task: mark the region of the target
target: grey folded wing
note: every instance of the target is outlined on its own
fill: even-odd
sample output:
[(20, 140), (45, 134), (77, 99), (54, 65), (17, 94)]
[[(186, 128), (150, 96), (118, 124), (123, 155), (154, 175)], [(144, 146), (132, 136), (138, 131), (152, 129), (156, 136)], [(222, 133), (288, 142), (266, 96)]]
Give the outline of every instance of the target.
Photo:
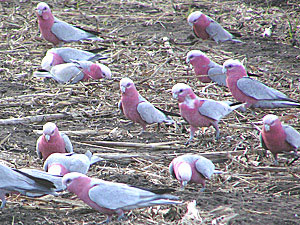
[(214, 66), (216, 67), (211, 67), (208, 71), (208, 75), (212, 81), (213, 81), (222, 86), (227, 86), (226, 81), (226, 74), (224, 74), (222, 70), (222, 66)]
[(258, 100), (291, 100), (286, 95), (281, 92), (269, 87), (262, 83), (256, 80), (249, 77), (243, 77), (237, 81), (237, 87), (245, 94), (250, 97), (254, 98)]
[(198, 172), (202, 174), (205, 178), (210, 179), (210, 177), (214, 174), (215, 168), (214, 163), (213, 165), (212, 161), (204, 157), (200, 157), (200, 155), (198, 159), (195, 163), (195, 166)]
[(217, 42), (222, 41), (220, 42), (230, 40), (233, 38), (233, 35), (231, 34), (226, 30), (218, 23), (210, 18), (210, 19), (212, 22), (210, 24), (206, 29), (206, 31), (213, 40)]
[(209, 99), (205, 99), (205, 100), (201, 107), (198, 108), (199, 113), (210, 118), (218, 121), (223, 117), (232, 112), (232, 110), (230, 106), (229, 106), (225, 103), (220, 101), (216, 101)]
[(65, 143), (65, 146), (66, 152), (70, 152), (69, 153), (73, 152), (73, 147), (71, 142), (68, 136), (62, 132), (60, 132), (60, 134), (63, 139)]
[[(86, 51), (78, 49), (67, 47), (63, 47), (65, 48), (57, 48), (54, 50), (58, 53), (57, 54), (61, 56), (64, 61), (64, 62), (68, 63), (69, 62), (73, 62), (70, 60), (87, 61), (85, 60), (96, 59), (97, 61), (97, 58), (95, 58), (96, 54)], [(100, 58), (101, 55), (96, 55)]]
[(102, 207), (113, 210), (119, 209), (128, 210), (140, 207), (150, 206), (156, 204), (167, 204), (178, 203), (170, 200), (162, 200), (167, 198), (171, 196), (163, 197), (165, 195), (158, 195), (152, 192), (129, 186), (125, 184), (114, 183), (108, 182), (100, 182), (102, 183), (93, 187), (89, 190), (89, 195), (90, 199)]
[(94, 39), (98, 38), (94, 35), (85, 31), (75, 27), (67, 23), (56, 18), (55, 19), (54, 23), (51, 29), (52, 33), (56, 35), (58, 39), (59, 39), (65, 42), (69, 42), (82, 40), (87, 39)]
[(283, 128), (286, 134), (286, 141), (294, 147), (296, 151), (300, 146), (300, 133), (292, 127), (288, 125), (283, 125)]
[(57, 82), (62, 83), (76, 83), (83, 79), (84, 75), (84, 74), (81, 69), (77, 64), (73, 63), (67, 63), (63, 64), (60, 64), (53, 67), (52, 67), (50, 73), (51, 71), (52, 76)]
[(139, 103), (137, 107), (137, 111), (138, 111), (141, 117), (145, 122), (149, 124), (156, 123), (160, 123), (166, 121), (168, 121), (168, 119), (164, 113), (157, 109), (150, 103), (148, 101), (144, 101), (144, 102)]

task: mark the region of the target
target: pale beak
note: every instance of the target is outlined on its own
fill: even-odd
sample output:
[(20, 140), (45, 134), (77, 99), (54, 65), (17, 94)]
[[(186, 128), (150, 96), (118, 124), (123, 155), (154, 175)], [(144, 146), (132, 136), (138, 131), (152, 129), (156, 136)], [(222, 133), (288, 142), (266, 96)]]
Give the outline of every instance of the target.
[(266, 131), (270, 131), (270, 125), (266, 124), (264, 126)]
[(45, 138), (47, 142), (50, 140), (50, 135), (45, 135)]
[(189, 22), (188, 23), (189, 25), (193, 27), (193, 23)]
[(188, 58), (186, 58), (186, 63), (189, 64), (190, 63), (190, 59)]
[(37, 10), (39, 9), (36, 10), (39, 16), (41, 16), (43, 14), (43, 10)]
[(222, 69), (223, 74), (226, 74), (227, 72), (227, 70), (224, 66)]
[(187, 185), (187, 181), (182, 181), (181, 183), (181, 187), (184, 191), (185, 186)]
[(172, 95), (174, 99), (178, 99), (178, 94), (174, 93)]
[(120, 86), (120, 89), (122, 93), (125, 93), (126, 89), (126, 87), (122, 86)]

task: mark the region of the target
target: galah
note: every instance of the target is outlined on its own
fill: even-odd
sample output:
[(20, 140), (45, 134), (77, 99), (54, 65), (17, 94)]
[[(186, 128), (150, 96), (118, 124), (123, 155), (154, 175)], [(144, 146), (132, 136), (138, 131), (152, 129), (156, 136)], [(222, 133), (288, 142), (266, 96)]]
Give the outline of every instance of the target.
[(62, 182), (67, 188), (67, 190), (77, 195), (79, 199), (83, 201), (91, 207), (98, 211), (107, 215), (108, 217), (106, 222), (111, 221), (112, 215), (117, 213), (118, 217), (118, 221), (124, 218), (124, 212), (132, 209), (145, 207), (157, 205), (170, 204), (179, 204), (181, 203), (176, 196), (171, 195), (167, 194), (156, 194), (150, 191), (127, 185), (126, 184), (110, 182), (99, 179), (89, 177), (85, 175), (75, 172), (64, 175)]
[(64, 175), (71, 172), (78, 172), (84, 174), (88, 172), (90, 165), (91, 165), (99, 161), (104, 160), (103, 159), (96, 156), (93, 156), (91, 152), (89, 151), (88, 151), (84, 154), (78, 154), (73, 152), (71, 153), (54, 153), (49, 156), (44, 163), (43, 167), (45, 171), (51, 174), (64, 176), (62, 175)]
[(194, 68), (194, 71), (197, 77), (201, 82), (205, 83), (214, 82), (221, 86), (226, 86), (226, 74), (223, 73), (223, 67), (220, 65), (212, 61), (208, 58), (206, 54), (199, 50), (192, 50), (187, 54), (186, 61), (186, 62), (191, 64)]
[(132, 80), (128, 78), (122, 78), (120, 82), (121, 98), (119, 105), (119, 107), (124, 114), (126, 118), (132, 121), (141, 125), (143, 129), (142, 132), (146, 131), (146, 124), (158, 123), (158, 125), (163, 122), (170, 123), (175, 123), (172, 119), (168, 117), (162, 112), (156, 108), (149, 102), (139, 94)]
[(199, 11), (194, 11), (196, 12), (193, 12), (189, 15), (187, 20), (189, 24), (193, 27), (194, 32), (197, 37), (203, 39), (203, 40), (212, 39), (217, 43), (226, 41), (241, 42), (241, 41), (237, 39), (230, 33), (226, 30), (218, 23), (208, 16)]
[(176, 179), (180, 182), (182, 188), (184, 188), (187, 184), (188, 183), (195, 183), (203, 185), (201, 191), (203, 191), (205, 187), (205, 182), (206, 180), (210, 180), (212, 175), (216, 173), (223, 173), (220, 171), (215, 170), (215, 166), (212, 162), (212, 161), (202, 156), (198, 155), (191, 154), (187, 154), (175, 158), (172, 160), (169, 166), (169, 171), (172, 177)]
[(100, 54), (96, 54), (91, 52), (77, 49), (69, 47), (62, 47), (60, 48), (52, 48), (48, 50), (44, 58), (42, 59), (41, 66), (43, 70), (50, 71), (52, 67), (59, 64), (70, 63), (74, 61), (91, 61), (93, 62), (102, 59), (103, 59), (107, 58)]
[(51, 122), (47, 122), (43, 127), (43, 133), (38, 139), (36, 144), (36, 148), (37, 154), (39, 158), (47, 159), (50, 154), (54, 153), (60, 153), (73, 152), (73, 147), (70, 140), (68, 136), (62, 132), (60, 132), (55, 124)]
[(195, 133), (198, 129), (198, 127), (208, 127), (213, 126), (216, 130), (216, 139), (219, 139), (219, 128), (218, 123), (220, 119), (230, 113), (237, 108), (241, 107), (241, 104), (237, 104), (233, 106), (229, 106), (227, 102), (216, 101), (214, 100), (202, 98), (197, 97), (192, 90), (191, 87), (183, 83), (179, 83), (173, 86), (172, 91), (173, 98), (177, 99), (179, 103), (179, 107), (181, 116), (191, 125), (190, 132), (190, 137), (186, 144), (187, 146), (193, 138)]
[(80, 81), (86, 81), (90, 79), (97, 79), (106, 78), (110, 79), (111, 77), (111, 73), (110, 69), (106, 66), (102, 64), (96, 63), (89, 61), (73, 61), (73, 63), (66, 63), (57, 65), (51, 68), (50, 72), (42, 72), (38, 71), (33, 74), (36, 77), (45, 77), (52, 78), (58, 82), (63, 84), (68, 83), (76, 83)]
[(1, 208), (5, 207), (6, 201), (6, 194), (11, 193), (19, 193), (31, 197), (39, 197), (48, 194), (55, 195), (59, 195), (55, 192), (63, 190), (61, 182), (62, 177), (58, 177), (48, 174), (42, 170), (40, 175), (34, 171), (29, 169), (25, 169), (19, 170), (10, 168), (4, 165), (0, 164), (0, 198), (2, 201)]
[(278, 153), (294, 151), (296, 158), (300, 158), (297, 154), (297, 150), (300, 146), (300, 133), (292, 127), (288, 125), (283, 125), (280, 121), (277, 116), (272, 114), (269, 114), (263, 117), (263, 126), (262, 130), (260, 134), (260, 139), (262, 147), (268, 150), (270, 150), (273, 155), (275, 160), (275, 164), (278, 164), (277, 157)]
[(93, 34), (73, 26), (56, 18), (52, 15), (50, 7), (44, 2), (40, 2), (37, 6), (36, 10), (36, 14), (38, 19), (39, 28), (41, 32), (44, 39), (56, 45), (60, 45), (65, 42), (71, 42), (85, 40), (91, 40), (102, 41), (102, 39)]
[(223, 65), (223, 70), (227, 77), (226, 81), (229, 89), (235, 99), (240, 102), (246, 103), (245, 108), (251, 107), (254, 108), (268, 108), (291, 107), (300, 107), (300, 103), (288, 97), (281, 92), (269, 87), (255, 79), (248, 77), (244, 65), (239, 61), (230, 59), (225, 61)]

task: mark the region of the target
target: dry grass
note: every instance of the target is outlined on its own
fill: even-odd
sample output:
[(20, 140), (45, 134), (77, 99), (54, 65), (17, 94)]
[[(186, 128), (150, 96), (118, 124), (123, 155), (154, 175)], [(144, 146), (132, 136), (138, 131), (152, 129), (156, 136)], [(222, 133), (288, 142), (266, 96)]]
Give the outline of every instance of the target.
[[(278, 7), (278, 1), (261, 1), (256, 4), (245, 1), (192, 1), (158, 1), (119, 1), (115, 0), (99, 1), (57, 1), (51, 4), (53, 13), (61, 19), (100, 32), (105, 41), (101, 43), (73, 43), (65, 45), (83, 49), (106, 47), (105, 53), (111, 56), (104, 62), (112, 71), (114, 79), (68, 85), (60, 85), (51, 80), (41, 81), (32, 77), (32, 72), (39, 68), (42, 57), (51, 45), (40, 38), (34, 11), (37, 1), (13, 1), (0, 3), (1, 18), (0, 65), (1, 82), (0, 93), (0, 119), (32, 117), (49, 114), (60, 114), (64, 116), (54, 120), (62, 131), (82, 131), (69, 134), (76, 152), (91, 151), (107, 158), (107, 162), (98, 164), (91, 169), (89, 176), (145, 187), (173, 187), (185, 203), (179, 206), (157, 207), (131, 211), (128, 215), (129, 219), (124, 224), (217, 224), (236, 223), (240, 224), (267, 223), (296, 224), (299, 199), (299, 161), (287, 168), (284, 163), (291, 157), (279, 155), (280, 167), (272, 166), (273, 158), (260, 147), (257, 128), (262, 117), (268, 113), (274, 113), (299, 130), (299, 109), (259, 110), (245, 113), (235, 112), (220, 122), (222, 140), (215, 142), (213, 129), (208, 129), (203, 136), (199, 134), (188, 148), (183, 145), (188, 137), (188, 127), (163, 127), (160, 133), (155, 132), (156, 126), (149, 126), (150, 135), (138, 136), (141, 129), (138, 125), (126, 127), (127, 120), (118, 112), (117, 105), (120, 98), (118, 81), (122, 77), (128, 76), (133, 79), (140, 93), (153, 103), (166, 110), (178, 112), (177, 103), (171, 99), (171, 87), (178, 82), (185, 82), (192, 86), (197, 95), (218, 100), (233, 100), (227, 89), (212, 85), (202, 85), (187, 70), (184, 57), (189, 50), (198, 49), (204, 51), (215, 61), (221, 64), (228, 58), (244, 59), (249, 71), (261, 75), (258, 79), (295, 99), (299, 99), (299, 62), (300, 52), (297, 46), (299, 34), (297, 28), (299, 19), (297, 2), (285, 3)], [(0, 213), (0, 220), (8, 224), (94, 224), (104, 220), (104, 216), (87, 208), (70, 194), (65, 194), (60, 198), (47, 197), (43, 200), (34, 200), (18, 196), (9, 197), (7, 207)], [(44, 121), (23, 122), (11, 125), (1, 125), (0, 138), (0, 157), (12, 166), (41, 168), (43, 162), (35, 157), (36, 130), (41, 130)], [(178, 183), (169, 177), (168, 164), (174, 157), (184, 153), (203, 153), (215, 162), (217, 168), (228, 173), (215, 176), (203, 193), (199, 193), (199, 185), (189, 185), (185, 191), (180, 190)], [(185, 18), (193, 10), (201, 10), (216, 19), (233, 33), (240, 33), (243, 44), (226, 43), (218, 45), (211, 41), (204, 42), (193, 38)], [(182, 220), (187, 211), (187, 203), (197, 199), (197, 209), (200, 216)], [(270, 38), (260, 37), (264, 30), (272, 25), (273, 32)], [(123, 142), (122, 147), (114, 144), (104, 146), (104, 141)], [(151, 147), (150, 143), (165, 143), (158, 147)], [(123, 143), (137, 143), (134, 147)], [(291, 29), (296, 32), (291, 36)]]

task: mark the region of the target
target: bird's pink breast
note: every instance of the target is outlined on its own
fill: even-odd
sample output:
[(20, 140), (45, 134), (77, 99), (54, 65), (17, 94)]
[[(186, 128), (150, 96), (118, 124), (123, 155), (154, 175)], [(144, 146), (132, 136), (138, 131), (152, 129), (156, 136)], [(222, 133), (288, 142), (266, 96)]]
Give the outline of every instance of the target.
[(292, 146), (286, 141), (286, 135), (281, 125), (279, 123), (278, 125), (276, 124), (275, 126), (271, 126), (269, 131), (267, 131), (266, 132), (264, 127), (262, 131), (262, 136), (265, 144), (270, 151), (275, 155), (278, 153), (283, 152), (288, 152), (294, 150)]
[(209, 26), (210, 22), (204, 14), (202, 14), (197, 21), (197, 22), (194, 23), (193, 27), (194, 33), (195, 31), (196, 36), (204, 40), (205, 40), (209, 39), (209, 35), (206, 31), (206, 28)]
[(145, 121), (143, 120), (137, 110), (137, 107), (140, 102), (139, 101), (138, 96), (138, 92), (137, 95), (124, 95), (123, 93), (122, 97), (121, 102), (122, 100), (122, 105), (124, 114), (126, 117), (134, 122), (138, 123), (142, 125), (146, 125)]
[(196, 103), (193, 108), (184, 103), (180, 103), (179, 108), (180, 108), (180, 112), (183, 118), (185, 118), (190, 125), (196, 128), (197, 127), (209, 127), (211, 124), (212, 119), (209, 118), (205, 116), (201, 115), (198, 109), (204, 103), (200, 101), (196, 101)]
[(209, 76), (202, 76), (208, 74), (209, 66), (208, 68), (209, 60), (207, 61), (204, 57), (200, 56), (195, 58), (190, 61), (194, 68), (194, 70), (196, 75), (202, 75), (197, 77), (200, 81), (204, 83), (208, 83), (212, 81), (211, 80)]
[(48, 16), (47, 19), (43, 19), (43, 17), (38, 16), (38, 22), (40, 30), (44, 39), (54, 44), (55, 45), (57, 45), (62, 41), (58, 39), (55, 34), (52, 33), (51, 29), (54, 23), (54, 17), (52, 16)]
[(48, 142), (46, 141), (45, 136), (43, 136), (38, 146), (41, 153), (44, 159), (49, 158), (47, 157), (53, 153), (64, 153), (66, 152), (65, 148), (65, 144), (63, 138), (59, 135), (53, 135)]

